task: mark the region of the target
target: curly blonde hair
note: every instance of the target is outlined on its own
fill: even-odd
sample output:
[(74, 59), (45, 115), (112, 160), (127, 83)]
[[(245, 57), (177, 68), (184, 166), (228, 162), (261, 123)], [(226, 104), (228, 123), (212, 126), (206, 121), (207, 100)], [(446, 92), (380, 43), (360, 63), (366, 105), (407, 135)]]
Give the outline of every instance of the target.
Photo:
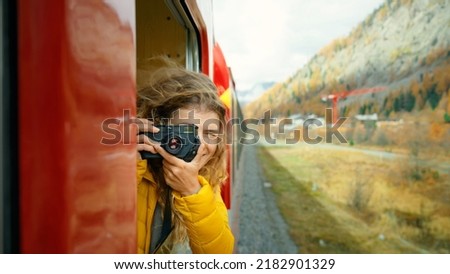
[[(196, 110), (209, 111), (216, 113), (220, 121), (220, 132), (225, 134), (225, 118), (226, 110), (219, 98), (216, 87), (212, 81), (206, 75), (190, 71), (176, 65), (167, 60), (163, 60), (165, 66), (152, 72), (148, 79), (146, 84), (138, 91), (138, 117), (150, 119), (156, 124), (164, 123), (166, 119), (171, 118), (176, 111), (182, 108), (191, 108)], [(223, 136), (218, 144), (214, 154), (204, 167), (200, 169), (199, 174), (206, 178), (212, 187), (215, 193), (219, 192), (221, 184), (225, 181), (227, 174), (226, 170), (225, 137)], [(162, 167), (162, 160), (148, 160), (148, 167), (157, 182), (158, 201), (164, 208), (166, 194), (169, 189), (165, 182)], [(181, 215), (172, 207), (172, 219), (174, 226), (173, 242), (184, 242), (187, 238), (187, 234)]]

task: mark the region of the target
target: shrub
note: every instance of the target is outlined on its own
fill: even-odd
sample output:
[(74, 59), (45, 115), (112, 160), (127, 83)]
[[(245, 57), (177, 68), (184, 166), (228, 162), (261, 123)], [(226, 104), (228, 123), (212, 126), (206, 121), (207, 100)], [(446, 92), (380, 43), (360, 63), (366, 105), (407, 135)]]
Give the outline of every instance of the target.
[(444, 119), (445, 123), (450, 123), (450, 114), (446, 112), (444, 115)]

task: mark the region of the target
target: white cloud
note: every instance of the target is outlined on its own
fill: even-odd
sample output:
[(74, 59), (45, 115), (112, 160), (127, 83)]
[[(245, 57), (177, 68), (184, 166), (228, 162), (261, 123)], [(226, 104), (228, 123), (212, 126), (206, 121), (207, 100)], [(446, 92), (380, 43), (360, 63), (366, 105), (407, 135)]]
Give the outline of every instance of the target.
[(213, 0), (215, 32), (215, 37), (221, 46), (228, 64), (232, 69), (238, 91), (248, 89), (258, 82), (273, 81), (283, 81), (293, 74), (300, 68), (321, 48), (336, 38), (349, 34), (352, 29), (375, 9), (380, 6), (384, 0), (254, 0)]

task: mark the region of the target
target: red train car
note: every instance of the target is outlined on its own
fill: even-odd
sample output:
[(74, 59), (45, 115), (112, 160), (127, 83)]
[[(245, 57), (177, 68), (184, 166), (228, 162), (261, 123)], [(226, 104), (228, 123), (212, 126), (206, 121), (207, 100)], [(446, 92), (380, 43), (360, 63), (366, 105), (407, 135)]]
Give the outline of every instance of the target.
[[(146, 73), (145, 60), (150, 57), (163, 54), (195, 71), (200, 71), (210, 76), (219, 87), (220, 94), (229, 107), (229, 118), (234, 115), (233, 82), (224, 58), (215, 45), (212, 30), (212, 1), (190, 0), (21, 0), (17, 1), (2, 1), (2, 95), (1, 137), (2, 153), (0, 203), (0, 253), (136, 253), (136, 214), (135, 147), (125, 141), (129, 133), (126, 127), (120, 128), (123, 139), (112, 145), (106, 145), (101, 142), (105, 135), (101, 124), (107, 119), (114, 118), (126, 125), (136, 113), (136, 90)], [(231, 205), (231, 180), (223, 192), (227, 207)], [(231, 177), (234, 151), (229, 147), (229, 172)]]

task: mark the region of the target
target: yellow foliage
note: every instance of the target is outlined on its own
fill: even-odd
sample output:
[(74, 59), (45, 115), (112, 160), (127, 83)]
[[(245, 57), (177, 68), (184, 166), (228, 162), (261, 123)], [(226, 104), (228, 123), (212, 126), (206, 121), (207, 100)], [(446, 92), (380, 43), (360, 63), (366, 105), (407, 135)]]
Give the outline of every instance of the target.
[(391, 62), (392, 61), (394, 61), (399, 57), (400, 53), (399, 49), (396, 49), (392, 51), (390, 55)]
[(310, 85), (310, 89), (311, 91), (315, 91), (320, 85), (322, 80), (321, 73), (320, 69), (317, 67), (316, 66), (313, 70), (309, 83)]
[(392, 110), (393, 108), (393, 102), (394, 100), (392, 95), (389, 95), (387, 98), (386, 104), (385, 107), (386, 110)]
[(433, 122), (430, 127), (429, 132), (429, 136), (430, 140), (434, 141), (438, 141), (442, 140), (443, 135), (444, 137), (445, 130), (443, 125), (435, 122)]
[(415, 98), (416, 97), (419, 95), (420, 89), (419, 83), (415, 80), (414, 79), (411, 83), (411, 91)]
[(363, 29), (362, 24), (359, 24), (356, 28), (351, 35), (355, 38), (353, 39), (359, 39), (362, 35)]
[(306, 81), (302, 81), (301, 86), (300, 84), (300, 89), (299, 94), (302, 94), (306, 92), (307, 90)]
[(330, 70), (327, 74), (325, 81), (325, 84), (330, 87), (333, 88), (337, 85), (336, 75), (332, 72)]
[(434, 73), (435, 77), (434, 78), (437, 83), (437, 91), (440, 95), (444, 93), (449, 89), (450, 85), (450, 65), (446, 66), (435, 69)]
[(433, 80), (433, 74), (431, 73), (425, 73), (423, 77), (422, 88), (423, 86), (424, 91), (428, 91), (432, 86), (434, 81)]
[(349, 37), (345, 37), (347, 38), (339, 38), (335, 39), (330, 43), (324, 47), (318, 53), (326, 57), (330, 58), (334, 55), (333, 54), (345, 48), (350, 44), (353, 43), (353, 39)]
[(391, 52), (390, 57), (391, 61), (393, 62), (397, 59), (403, 56), (404, 55), (411, 54), (412, 52), (411, 48), (408, 46), (406, 47), (402, 47), (395, 49)]
[(324, 47), (319, 51), (320, 54), (326, 57), (331, 57), (334, 51), (333, 48), (334, 48), (332, 44), (333, 42)]
[(388, 11), (388, 9), (386, 5), (385, 5), (377, 12), (376, 16), (377, 20), (382, 21), (386, 18)]
[(429, 52), (426, 58), (426, 64), (429, 65), (431, 64), (440, 57), (445, 55), (447, 51), (445, 48), (443, 48), (439, 47)]
[(412, 0), (401, 0), (401, 4), (406, 6), (410, 6), (412, 4)]
[(296, 82), (292, 84), (292, 90), (294, 94), (298, 94), (299, 90), (299, 86), (298, 82)]

